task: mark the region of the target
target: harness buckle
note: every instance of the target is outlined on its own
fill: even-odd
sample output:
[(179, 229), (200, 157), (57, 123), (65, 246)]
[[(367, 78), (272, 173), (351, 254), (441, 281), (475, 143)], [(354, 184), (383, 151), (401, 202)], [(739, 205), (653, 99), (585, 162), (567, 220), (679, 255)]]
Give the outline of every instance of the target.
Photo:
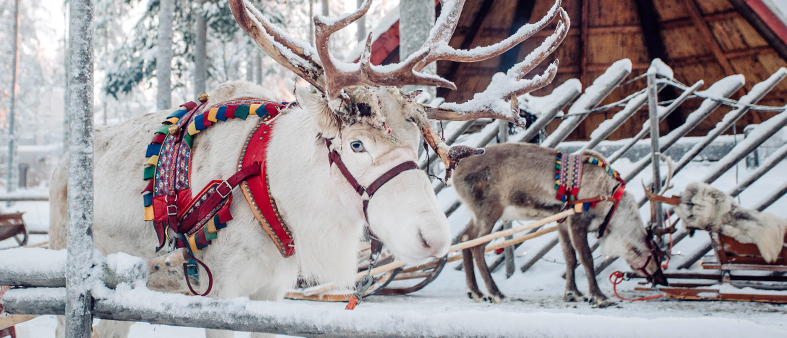
[[(231, 194), (232, 190), (233, 190), (231, 185), (225, 180), (220, 183), (218, 187), (217, 185), (216, 191), (222, 198), (222, 199), (226, 198)], [(227, 191), (228, 192), (224, 193), (221, 192), (221, 188), (226, 186)]]
[(167, 215), (170, 216), (176, 216), (178, 212), (177, 209), (177, 205), (167, 205)]

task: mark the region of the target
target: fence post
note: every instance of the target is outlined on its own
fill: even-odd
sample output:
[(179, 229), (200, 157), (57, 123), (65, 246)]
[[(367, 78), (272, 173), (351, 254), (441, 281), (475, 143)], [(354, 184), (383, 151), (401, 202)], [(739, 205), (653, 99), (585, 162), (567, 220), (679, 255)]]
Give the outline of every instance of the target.
[[(660, 162), (657, 154), (660, 150), (659, 143), (659, 131), (658, 127), (659, 121), (657, 109), (658, 105), (656, 76), (657, 70), (655, 66), (651, 66), (648, 70), (647, 75), (648, 109), (649, 113), (650, 125), (651, 151), (651, 159), (653, 178), (652, 192), (655, 193), (661, 190), (660, 167), (659, 169)], [(652, 202), (651, 207), (651, 213), (652, 217), (651, 221), (656, 222), (650, 226), (658, 227), (662, 226), (663, 222), (662, 204), (658, 202)]]
[(68, 144), (69, 165), (68, 188), (68, 227), (67, 232), (66, 297), (66, 321), (65, 334), (67, 338), (86, 338), (91, 336), (92, 324), (93, 299), (90, 293), (90, 273), (94, 248), (93, 237), (93, 116), (93, 12), (91, 0), (70, 0), (69, 33), (70, 72), (69, 77), (69, 103), (68, 110), (70, 125)]

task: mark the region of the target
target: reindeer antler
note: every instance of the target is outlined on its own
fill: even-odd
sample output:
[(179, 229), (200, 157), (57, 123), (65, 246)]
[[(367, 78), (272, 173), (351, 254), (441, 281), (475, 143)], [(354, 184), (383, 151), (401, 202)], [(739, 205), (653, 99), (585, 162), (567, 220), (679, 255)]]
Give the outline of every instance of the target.
[[(452, 103), (443, 103), (437, 108), (427, 108), (428, 118), (446, 120), (468, 120), (480, 118), (493, 118), (507, 120), (521, 126), (525, 126), (525, 121), (519, 115), (518, 109), (512, 111), (508, 102), (512, 97), (520, 96), (549, 84), (557, 73), (557, 60), (548, 66), (544, 73), (529, 79), (522, 79), (557, 48), (566, 36), (570, 25), (570, 20), (566, 12), (560, 7), (561, 1), (557, 0), (546, 16), (536, 23), (522, 26), (514, 35), (494, 45), (466, 50), (458, 50), (448, 47), (446, 39), (450, 39), (450, 35), (440, 34), (434, 34), (435, 28), (448, 26), (455, 27), (456, 23), (437, 23), (428, 41), (436, 41), (438, 48), (434, 56), (425, 58), (424, 65), (437, 60), (449, 60), (463, 62), (470, 62), (484, 60), (501, 54), (541, 30), (559, 14), (560, 18), (554, 33), (544, 40), (541, 45), (531, 52), (525, 59), (508, 70), (505, 75), (501, 73), (496, 74), (484, 92), (476, 94), (473, 99), (462, 104)], [(455, 8), (446, 9), (444, 5), (443, 12), (453, 13)]]
[(316, 50), (307, 44), (291, 37), (283, 31), (270, 23), (248, 0), (229, 0), (231, 10), (240, 27), (249, 33), (262, 50), (277, 62), (318, 88), (323, 89), (325, 85), (324, 72)]

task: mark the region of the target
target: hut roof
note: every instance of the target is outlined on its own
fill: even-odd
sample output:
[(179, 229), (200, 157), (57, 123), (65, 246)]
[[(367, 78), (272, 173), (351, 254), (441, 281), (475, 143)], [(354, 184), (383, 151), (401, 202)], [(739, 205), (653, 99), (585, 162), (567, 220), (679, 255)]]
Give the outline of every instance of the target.
[[(764, 80), (780, 67), (787, 67), (787, 27), (784, 14), (777, 9), (771, 0), (564, 0), (562, 5), (571, 18), (572, 24), (569, 34), (561, 46), (532, 73), (539, 73), (555, 57), (561, 61), (554, 83), (532, 94), (546, 95), (558, 85), (571, 78), (578, 78), (585, 88), (616, 60), (627, 58), (633, 62), (632, 77), (644, 73), (654, 58), (660, 58), (673, 69), (677, 80), (690, 84), (702, 79), (708, 85), (729, 75), (744, 74), (747, 83), (734, 97), (747, 93), (754, 84)], [(450, 43), (455, 48), (468, 48), (492, 44), (509, 36), (525, 23), (539, 20), (554, 3), (550, 0), (467, 0), (455, 33)], [(482, 62), (470, 63), (438, 62), (438, 74), (456, 83), (458, 90), (439, 89), (437, 94), (447, 101), (462, 102), (485, 89), (494, 73), (506, 70), (522, 59), (555, 29), (553, 24), (529, 40), (500, 56)], [(398, 9), (390, 13), (373, 32), (374, 37), (372, 60), (375, 64), (398, 62)], [(662, 127), (666, 131), (677, 127), (685, 120), (685, 116), (699, 105), (699, 101), (690, 101), (670, 116)], [(759, 103), (781, 107), (787, 103), (787, 83), (782, 83)], [(572, 135), (570, 139), (585, 139), (605, 116), (590, 116)], [(629, 137), (637, 132), (647, 116), (636, 116), (615, 133), (612, 138)], [(607, 102), (616, 101), (645, 86), (643, 79), (624, 86), (607, 98)], [(721, 109), (694, 130), (696, 134), (702, 134), (713, 127), (725, 111)], [(758, 123), (774, 113), (752, 112), (739, 121), (740, 125)], [(677, 98), (677, 91), (668, 88), (660, 93), (661, 99)], [(359, 49), (348, 57), (357, 60)]]

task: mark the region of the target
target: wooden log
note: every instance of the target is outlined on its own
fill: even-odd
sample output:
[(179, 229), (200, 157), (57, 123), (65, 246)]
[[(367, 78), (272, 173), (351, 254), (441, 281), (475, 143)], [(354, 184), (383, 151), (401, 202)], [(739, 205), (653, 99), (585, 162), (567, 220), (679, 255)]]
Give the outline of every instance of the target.
[(29, 321), (39, 316), (36, 315), (20, 315), (0, 314), (0, 330), (1, 330)]
[[(448, 253), (454, 252), (484, 244), (494, 239), (507, 236), (530, 229), (540, 227), (544, 225), (572, 215), (575, 213), (574, 209), (570, 209), (535, 222), (509, 229), (497, 232), (449, 247)], [(487, 247), (486, 252), (523, 242), (523, 241), (540, 236), (549, 232), (556, 231), (555, 227), (527, 235), (523, 236)], [(406, 266), (406, 263), (401, 261), (397, 261), (377, 267), (371, 270), (370, 274), (374, 276), (382, 273)], [(335, 286), (331, 283), (328, 283), (305, 289), (303, 293), (307, 296), (311, 296), (335, 289)], [(448, 257), (448, 263), (461, 258), (461, 254)], [(356, 276), (356, 281), (361, 279), (368, 272), (359, 272)]]

